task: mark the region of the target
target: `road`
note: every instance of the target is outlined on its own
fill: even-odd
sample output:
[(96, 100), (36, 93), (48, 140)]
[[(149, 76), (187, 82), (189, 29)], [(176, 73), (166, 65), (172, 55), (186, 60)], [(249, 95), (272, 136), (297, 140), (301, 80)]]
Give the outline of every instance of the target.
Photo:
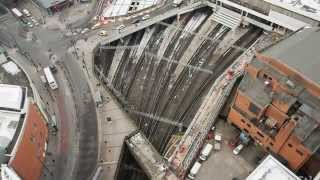
[[(1, 24), (11, 37), (10, 38), (14, 37), (21, 50), (25, 52), (30, 57), (29, 61), (12, 50), (12, 56), (20, 57), (23, 66), (31, 77), (37, 89), (40, 89), (39, 93), (48, 103), (51, 114), (55, 113), (57, 117), (57, 121), (59, 131), (57, 136), (50, 136), (49, 143), (49, 150), (51, 155), (48, 157), (46, 163), (53, 175), (44, 177), (44, 179), (87, 179), (93, 172), (97, 163), (98, 146), (97, 141), (97, 125), (95, 105), (87, 82), (79, 65), (75, 56), (66, 50), (71, 46), (70, 42), (59, 29), (35, 28), (28, 32), (24, 31), (21, 26), (17, 21), (11, 20), (6, 24)], [(42, 71), (37, 72), (36, 69), (40, 70), (44, 67), (53, 63), (57, 64), (58, 70), (56, 77), (59, 87), (58, 91), (45, 90), (39, 78)]]

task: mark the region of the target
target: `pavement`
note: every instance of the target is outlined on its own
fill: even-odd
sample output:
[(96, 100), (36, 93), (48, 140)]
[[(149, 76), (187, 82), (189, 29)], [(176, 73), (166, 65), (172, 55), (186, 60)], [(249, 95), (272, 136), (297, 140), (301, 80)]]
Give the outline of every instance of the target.
[(121, 106), (109, 91), (106, 91), (104, 87), (98, 82), (93, 73), (93, 66), (92, 60), (93, 54), (93, 50), (96, 45), (97, 41), (91, 41), (79, 40), (75, 46), (70, 48), (69, 51), (73, 51), (78, 48), (77, 53), (80, 54), (80, 58), (83, 61), (77, 61), (82, 68), (82, 70), (86, 78), (89, 83), (90, 88), (93, 95), (95, 98), (100, 93), (104, 102), (97, 108), (97, 114), (99, 138), (99, 142), (98, 167), (102, 168), (101, 172), (98, 176), (103, 180), (108, 180), (114, 178), (115, 173), (118, 163), (122, 145), (124, 138), (132, 132), (138, 128), (135, 125), (133, 120), (128, 116), (128, 114), (121, 109)]

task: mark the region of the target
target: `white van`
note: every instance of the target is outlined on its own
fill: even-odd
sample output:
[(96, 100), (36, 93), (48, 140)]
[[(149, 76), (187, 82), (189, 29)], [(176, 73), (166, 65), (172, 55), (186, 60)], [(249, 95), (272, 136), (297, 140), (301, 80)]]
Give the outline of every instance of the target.
[(208, 143), (209, 144), (206, 144), (202, 150), (200, 155), (200, 159), (203, 161), (207, 160), (207, 159), (211, 152), (213, 148), (213, 145)]
[(197, 162), (195, 162), (195, 163), (191, 169), (189, 173), (188, 178), (192, 180), (196, 177), (196, 175), (199, 171), (201, 167), (201, 163)]

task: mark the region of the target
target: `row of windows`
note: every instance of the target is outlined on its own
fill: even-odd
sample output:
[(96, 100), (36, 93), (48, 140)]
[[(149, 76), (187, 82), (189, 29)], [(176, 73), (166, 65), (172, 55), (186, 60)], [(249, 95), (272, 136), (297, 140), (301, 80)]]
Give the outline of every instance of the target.
[[(251, 124), (247, 123), (246, 123), (244, 119), (241, 119), (241, 121), (243, 124), (247, 124), (245, 125), (250, 129), (251, 128)], [(255, 132), (262, 138), (264, 138), (264, 135), (259, 131)], [(246, 133), (250, 133), (249, 132), (245, 127), (244, 130)]]
[[(301, 156), (305, 155), (304, 154), (303, 152), (297, 149), (294, 151), (297, 151), (295, 152)], [(293, 145), (289, 143), (288, 142), (288, 147), (291, 148), (293, 148)]]
[[(250, 130), (251, 126), (249, 123), (246, 123), (244, 119), (241, 119), (241, 121), (244, 125), (245, 123), (246, 125)], [(304, 154), (303, 152), (297, 149), (294, 151), (297, 151), (295, 152), (301, 156), (305, 155)], [(262, 138), (264, 138), (264, 136), (261, 132), (257, 131), (256, 133)], [(289, 143), (288, 142), (288, 147), (291, 148), (293, 148), (293, 145)], [(249, 132), (246, 128), (242, 129), (247, 133), (249, 134)], [(274, 145), (271, 141), (269, 144), (270, 146), (274, 146)], [(268, 146), (267, 148), (268, 152), (270, 149)], [(257, 139), (259, 138), (255, 137), (256, 140), (259, 140)]]

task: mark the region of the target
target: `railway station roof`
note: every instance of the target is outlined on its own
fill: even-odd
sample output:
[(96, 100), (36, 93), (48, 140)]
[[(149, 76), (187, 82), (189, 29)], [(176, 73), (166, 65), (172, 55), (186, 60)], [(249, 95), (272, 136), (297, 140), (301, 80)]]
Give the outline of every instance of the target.
[(265, 49), (261, 54), (265, 55), (278, 60), (280, 62), (296, 70), (306, 78), (312, 81), (316, 84), (320, 86), (320, 63), (319, 59), (320, 55), (320, 51), (316, 50), (320, 43), (320, 28), (304, 28), (294, 33), (287, 38)]

